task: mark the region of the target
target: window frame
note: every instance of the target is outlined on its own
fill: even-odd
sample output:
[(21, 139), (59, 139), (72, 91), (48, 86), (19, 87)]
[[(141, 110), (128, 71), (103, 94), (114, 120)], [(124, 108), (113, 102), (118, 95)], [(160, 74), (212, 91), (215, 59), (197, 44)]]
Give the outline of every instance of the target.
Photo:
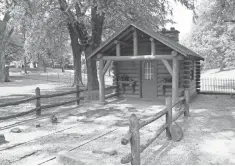
[(148, 61), (144, 62), (144, 80), (154, 80), (154, 69), (152, 61)]

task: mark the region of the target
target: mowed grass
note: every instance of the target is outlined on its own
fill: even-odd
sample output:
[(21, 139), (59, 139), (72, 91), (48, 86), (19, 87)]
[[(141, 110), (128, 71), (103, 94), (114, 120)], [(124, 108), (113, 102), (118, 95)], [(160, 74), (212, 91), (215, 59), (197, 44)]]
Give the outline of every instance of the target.
[(206, 70), (202, 71), (201, 78), (210, 78), (225, 79), (235, 79), (235, 67), (232, 67), (228, 68), (224, 68), (224, 71), (219, 71), (219, 68)]

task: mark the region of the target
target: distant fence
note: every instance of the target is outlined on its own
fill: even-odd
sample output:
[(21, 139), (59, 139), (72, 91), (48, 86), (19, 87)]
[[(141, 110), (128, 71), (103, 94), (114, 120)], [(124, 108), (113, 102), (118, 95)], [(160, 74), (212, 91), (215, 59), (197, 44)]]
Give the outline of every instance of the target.
[[(179, 98), (179, 100), (172, 105), (172, 101), (171, 97), (166, 98), (166, 108), (161, 111), (158, 113), (145, 120), (139, 121), (135, 114), (132, 114), (130, 118), (129, 119), (129, 130), (125, 135), (121, 142), (123, 145), (127, 145), (130, 141), (131, 149), (131, 153), (127, 155), (121, 159), (121, 163), (124, 164), (131, 162), (131, 165), (140, 165), (140, 161), (141, 159), (140, 155), (148, 146), (152, 144), (154, 140), (158, 138), (164, 130), (166, 130), (166, 134), (169, 139), (173, 138), (171, 137), (170, 128), (173, 122), (177, 120), (183, 113), (185, 117), (189, 117), (189, 91), (185, 89), (184, 96)], [(166, 123), (161, 126), (155, 133), (153, 137), (147, 140), (148, 141), (144, 144), (140, 145), (140, 134), (139, 130), (145, 126), (155, 121), (160, 118), (165, 115), (166, 115)], [(180, 109), (173, 118), (172, 114), (172, 108), (173, 108), (180, 103), (182, 103), (181, 105), (181, 109)]]
[[(4, 116), (6, 117), (0, 117), (0, 120), (5, 120), (22, 116), (26, 115), (33, 112), (36, 112), (36, 115), (39, 116), (41, 115), (41, 110), (44, 109), (55, 107), (72, 103), (76, 102), (78, 106), (81, 99), (84, 99), (84, 97), (80, 97), (80, 92), (82, 92), (85, 90), (79, 90), (79, 86), (77, 84), (76, 89), (76, 90), (65, 92), (53, 94), (41, 95), (40, 90), (40, 89), (38, 86), (35, 90), (35, 96), (17, 101), (0, 104), (0, 108), (3, 107), (17, 105), (28, 102), (36, 99), (35, 108), (28, 111), (19, 113), (14, 115)], [(45, 105), (41, 105), (41, 99), (44, 98), (49, 98), (68, 95), (70, 94), (76, 94), (76, 98), (72, 100), (66, 101), (61, 102), (52, 104)]]
[[(74, 73), (53, 73), (53, 74), (49, 72), (45, 72), (47, 73), (33, 74), (29, 74), (27, 75), (26, 73), (25, 78), (26, 78), (34, 80), (40, 80), (48, 82), (55, 82), (68, 84), (72, 85), (74, 82)], [(82, 82), (85, 86), (87, 83), (87, 75), (86, 73), (82, 73)], [(111, 80), (106, 80), (106, 84), (111, 85), (113, 84), (113, 81)], [(109, 76), (107, 73), (106, 75), (106, 79), (108, 75)]]
[[(52, 75), (51, 73), (45, 72), (47, 73), (41, 73), (40, 75), (38, 74), (39, 75), (33, 74), (25, 75), (25, 77), (31, 79), (36, 80), (40, 80), (50, 82), (57, 82), (69, 84), (73, 84), (74, 80), (74, 74), (72, 73), (65, 73), (67, 74), (61, 73), (55, 73)], [(86, 84), (86, 80), (84, 76), (83, 81), (84, 79)]]
[(213, 78), (201, 78), (200, 85), (200, 93), (213, 93), (230, 94), (234, 94), (235, 92), (235, 80), (233, 79), (229, 79)]

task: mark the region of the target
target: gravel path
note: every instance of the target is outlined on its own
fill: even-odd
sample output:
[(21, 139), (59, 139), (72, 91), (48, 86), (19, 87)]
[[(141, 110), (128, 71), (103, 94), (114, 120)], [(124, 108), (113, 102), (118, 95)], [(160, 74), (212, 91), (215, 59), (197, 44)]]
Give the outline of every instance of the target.
[[(130, 147), (121, 145), (120, 141), (122, 137), (128, 129), (128, 119), (133, 111), (133, 107), (137, 108), (136, 115), (142, 119), (149, 117), (164, 108), (164, 102), (137, 100), (126, 100), (115, 102), (102, 107), (94, 104), (68, 111), (68, 114), (58, 115), (60, 123), (56, 125), (51, 125), (47, 119), (41, 120), (42, 127), (38, 128), (33, 127), (35, 123), (31, 123), (19, 126), (23, 129), (23, 133), (12, 134), (8, 131), (11, 129), (4, 130), (7, 140), (11, 140), (9, 144), (17, 140), (25, 140), (29, 138), (29, 135), (40, 137), (40, 138), (23, 145), (4, 151), (0, 151), (0, 164), (36, 164), (48, 158), (56, 156), (59, 151), (72, 149), (81, 143), (117, 127), (117, 130), (101, 138), (83, 146), (71, 152), (76, 154), (85, 153), (95, 161), (99, 160), (103, 164), (120, 164), (121, 158), (130, 152)], [(176, 122), (183, 128), (184, 134), (183, 139), (179, 142), (174, 142), (167, 140), (164, 133), (149, 147), (141, 154), (141, 164), (209, 164), (235, 164), (234, 155), (235, 157), (235, 119), (235, 101), (227, 96), (203, 95), (198, 95), (190, 106), (191, 117), (187, 120), (181, 118)], [(144, 143), (159, 126), (165, 122), (165, 116), (157, 121), (145, 127), (141, 131), (141, 143)], [(96, 154), (92, 153), (93, 150), (109, 148), (111, 147), (117, 151), (117, 154), (113, 156), (102, 154)], [(42, 135), (54, 132), (70, 126), (73, 128), (45, 137), (41, 137)], [(55, 159), (43, 164), (59, 164)], [(4, 146), (8, 146), (8, 144), (0, 145), (0, 149)]]

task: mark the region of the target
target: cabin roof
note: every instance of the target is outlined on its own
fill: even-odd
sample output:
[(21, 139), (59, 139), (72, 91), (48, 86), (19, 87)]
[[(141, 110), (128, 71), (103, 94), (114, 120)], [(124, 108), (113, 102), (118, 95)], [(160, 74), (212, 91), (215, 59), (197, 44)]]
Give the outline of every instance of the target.
[(92, 57), (100, 52), (102, 52), (103, 49), (112, 43), (116, 40), (120, 39), (121, 36), (129, 31), (131, 32), (131, 30), (133, 27), (155, 39), (169, 47), (185, 56), (192, 56), (197, 58), (201, 60), (204, 60), (204, 58), (199, 55), (186, 47), (171, 39), (165, 36), (159, 32), (156, 32), (149, 28), (146, 28), (140, 25), (134, 24), (135, 23), (130, 23), (121, 29), (111, 37), (100, 45), (99, 47), (94, 50), (88, 58), (88, 59)]

